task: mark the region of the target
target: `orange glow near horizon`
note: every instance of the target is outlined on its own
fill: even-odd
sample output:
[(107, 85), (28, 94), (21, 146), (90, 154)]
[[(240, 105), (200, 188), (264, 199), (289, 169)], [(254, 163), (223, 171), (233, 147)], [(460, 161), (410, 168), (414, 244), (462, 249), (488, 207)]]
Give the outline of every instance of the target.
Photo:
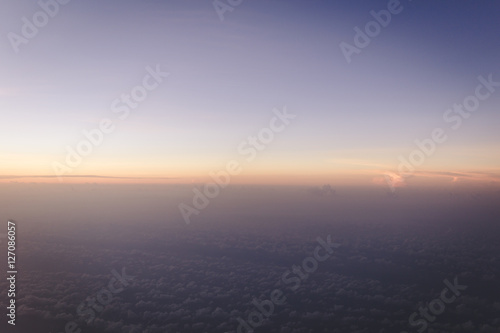
[[(387, 187), (387, 176), (394, 178), (393, 186), (398, 187), (426, 187), (459, 186), (487, 185), (494, 187), (500, 187), (500, 171), (492, 170), (480, 172), (443, 172), (431, 170), (417, 171), (410, 175), (402, 175), (379, 169), (375, 170), (340, 171), (315, 173), (293, 173), (289, 171), (286, 173), (242, 172), (236, 175), (230, 176), (230, 185), (242, 185), (317, 186), (328, 184), (341, 187), (346, 186), (356, 186)], [(0, 183), (30, 183), (53, 184), (82, 184), (89, 183), (112, 184), (199, 184), (216, 182), (208, 173), (184, 173), (180, 176), (175, 174), (167, 175), (156, 174), (152, 175), (127, 175), (122, 173), (118, 175), (77, 175), (63, 176), (61, 180), (54, 175), (10, 175), (0, 176)]]

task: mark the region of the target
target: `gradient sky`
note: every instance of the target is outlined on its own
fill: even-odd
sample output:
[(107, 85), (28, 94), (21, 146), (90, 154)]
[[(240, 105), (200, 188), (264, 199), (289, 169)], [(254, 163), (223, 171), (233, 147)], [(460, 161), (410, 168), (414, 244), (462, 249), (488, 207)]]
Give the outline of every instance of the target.
[[(337, 182), (363, 184), (378, 183), (385, 171), (397, 172), (399, 155), (408, 156), (415, 148), (414, 140), (428, 138), (435, 127), (444, 128), (449, 138), (415, 171), (415, 179), (439, 179), (444, 182), (470, 179), (498, 184), (500, 173), (499, 90), (482, 103), (479, 109), (455, 131), (443, 119), (443, 112), (474, 92), (479, 74), (500, 81), (499, 3), (494, 1), (472, 2), (442, 2), (401, 1), (402, 10), (348, 65), (338, 45), (342, 42), (353, 44), (354, 28), (373, 20), (369, 11), (387, 9), (387, 1), (264, 1), (246, 0), (220, 20), (210, 1), (73, 1), (60, 7), (59, 13), (16, 53), (7, 37), (10, 32), (20, 34), (23, 15), (30, 19), (41, 7), (34, 1), (4, 0), (0, 18), (0, 108), (2, 115), (0, 126), (0, 181), (34, 181), (30, 178), (16, 178), (11, 176), (55, 175), (51, 163), (64, 161), (67, 145), (74, 147), (84, 138), (80, 131), (96, 128), (103, 117), (116, 120), (116, 129), (68, 175), (94, 175), (120, 177), (148, 177), (149, 181), (205, 181), (209, 172), (222, 169), (230, 159), (241, 161), (244, 172), (232, 181), (247, 183), (322, 183)], [(158, 65), (171, 75), (121, 122), (110, 108), (113, 100), (142, 82), (147, 67)], [(274, 108), (284, 108), (297, 117), (250, 164), (236, 151), (239, 144), (268, 125)], [(57, 182), (57, 178), (36, 178), (36, 180)], [(66, 178), (65, 181), (78, 181), (82, 178)]]

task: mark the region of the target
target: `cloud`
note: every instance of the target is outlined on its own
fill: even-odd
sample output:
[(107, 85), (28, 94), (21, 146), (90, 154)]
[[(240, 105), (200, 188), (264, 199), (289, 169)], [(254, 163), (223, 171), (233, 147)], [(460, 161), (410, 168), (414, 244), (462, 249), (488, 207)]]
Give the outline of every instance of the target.
[(407, 186), (407, 182), (406, 184), (405, 179), (406, 178), (401, 175), (391, 172), (386, 172), (382, 175), (384, 176), (374, 177), (372, 180), (373, 183), (379, 185), (383, 185), (387, 186), (388, 185), (392, 188), (396, 188), (403, 187)]
[(309, 193), (310, 193), (316, 196), (322, 196), (320, 197), (328, 196), (332, 196), (334, 195), (336, 191), (333, 189), (331, 185), (327, 184), (321, 187), (317, 187), (309, 189)]

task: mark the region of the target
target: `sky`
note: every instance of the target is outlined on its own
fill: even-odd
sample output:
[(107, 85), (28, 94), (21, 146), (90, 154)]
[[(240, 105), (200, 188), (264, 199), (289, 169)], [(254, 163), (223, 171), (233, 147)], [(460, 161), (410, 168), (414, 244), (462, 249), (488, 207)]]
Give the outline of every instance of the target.
[[(326, 1), (244, 1), (219, 15), (211, 1), (73, 1), (58, 5), (57, 13), (22, 43), (13, 42), (13, 34), (24, 39), (23, 26), (42, 10), (37, 2), (2, 0), (7, 10), (0, 12), (0, 109), (2, 113), (0, 128), (0, 182), (84, 182), (93, 174), (93, 181), (108, 182), (190, 183), (210, 181), (209, 173), (224, 170), (229, 161), (237, 160), (242, 170), (231, 182), (257, 184), (327, 184), (383, 186), (388, 174), (394, 180), (391, 185), (473, 183), (498, 186), (500, 178), (498, 87), (469, 116), (458, 120), (456, 112), (444, 117), (448, 109), (475, 93), (481, 77), (499, 83), (498, 61), (500, 57), (498, 5), (495, 1), (471, 2), (367, 1), (332, 2)], [(347, 59), (340, 43), (355, 45), (356, 26), (363, 31), (374, 16), (369, 12), (387, 10), (389, 5), (395, 8), (390, 20), (370, 41)], [(103, 119), (111, 119), (113, 129), (74, 167), (66, 162), (69, 149), (74, 149), (86, 139), (82, 132), (98, 129)], [(438, 127), (448, 139), (435, 145), (435, 150), (409, 173), (398, 170), (401, 156), (408, 160), (417, 147), (415, 141), (429, 139)], [(142, 84), (149, 72), (155, 70), (163, 73), (144, 99), (121, 120), (117, 107), (126, 105), (120, 98)], [(249, 136), (255, 137), (271, 124), (277, 113), (286, 112), (292, 116), (281, 131), (273, 131), (271, 139), (249, 160)]]

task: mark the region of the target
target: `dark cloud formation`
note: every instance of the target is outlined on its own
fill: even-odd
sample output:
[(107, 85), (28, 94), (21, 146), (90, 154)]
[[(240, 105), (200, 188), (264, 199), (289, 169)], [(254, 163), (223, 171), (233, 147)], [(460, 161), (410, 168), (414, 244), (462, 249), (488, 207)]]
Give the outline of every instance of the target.
[[(439, 296), (445, 285), (443, 281), (456, 279), (468, 287), (433, 322), (429, 321), (427, 332), (497, 332), (500, 325), (500, 305), (498, 281), (500, 272), (498, 233), (499, 209), (488, 200), (488, 192), (479, 201), (468, 195), (449, 197), (448, 192), (430, 197), (418, 194), (407, 200), (405, 192), (394, 198), (387, 198), (381, 191), (379, 200), (363, 200), (367, 193), (358, 193), (354, 202), (350, 193), (340, 189), (332, 199), (324, 202), (300, 189), (254, 189), (242, 188), (213, 205), (224, 207), (226, 200), (234, 205), (234, 194), (239, 194), (243, 206), (232, 206), (241, 213), (213, 209), (196, 224), (188, 226), (166, 216), (155, 222), (132, 215), (118, 219), (113, 215), (103, 215), (101, 219), (84, 222), (68, 218), (51, 225), (43, 219), (24, 222), (18, 218), (19, 230), (18, 332), (63, 332), (66, 323), (73, 321), (85, 332), (236, 332), (239, 318), (247, 319), (256, 308), (251, 301), (268, 299), (272, 290), (281, 289), (286, 300), (284, 304), (275, 306), (274, 311), (254, 332), (417, 332), (421, 326), (410, 326), (409, 316)], [(309, 256), (313, 256), (318, 235), (325, 238), (329, 233), (341, 246), (294, 290), (282, 280), (283, 273)], [(95, 320), (89, 325), (77, 313), (77, 307), (108, 285), (114, 270), (121, 271), (123, 266), (135, 279), (119, 293), (113, 294), (113, 300), (96, 313)], [(89, 187), (77, 186), (76, 191), (66, 191), (83, 204), (99, 209), (100, 195), (113, 193), (102, 189), (96, 193)], [(136, 188), (134, 193), (120, 190), (123, 209), (141, 197), (150, 198), (161, 192), (153, 187)], [(258, 198), (269, 202), (259, 211), (244, 210), (245, 205), (261, 204)], [(6, 282), (0, 281), (1, 299), (6, 299)], [(290, 201), (290, 211), (282, 211), (281, 202)], [(293, 215), (295, 205), (297, 210), (308, 212), (307, 216)], [(324, 213), (333, 204), (338, 208)], [(173, 193), (171, 200), (179, 200)]]
[(312, 188), (308, 191), (312, 194), (318, 196), (332, 196), (335, 194), (335, 190), (333, 189), (331, 185), (327, 184), (321, 187), (317, 188)]

